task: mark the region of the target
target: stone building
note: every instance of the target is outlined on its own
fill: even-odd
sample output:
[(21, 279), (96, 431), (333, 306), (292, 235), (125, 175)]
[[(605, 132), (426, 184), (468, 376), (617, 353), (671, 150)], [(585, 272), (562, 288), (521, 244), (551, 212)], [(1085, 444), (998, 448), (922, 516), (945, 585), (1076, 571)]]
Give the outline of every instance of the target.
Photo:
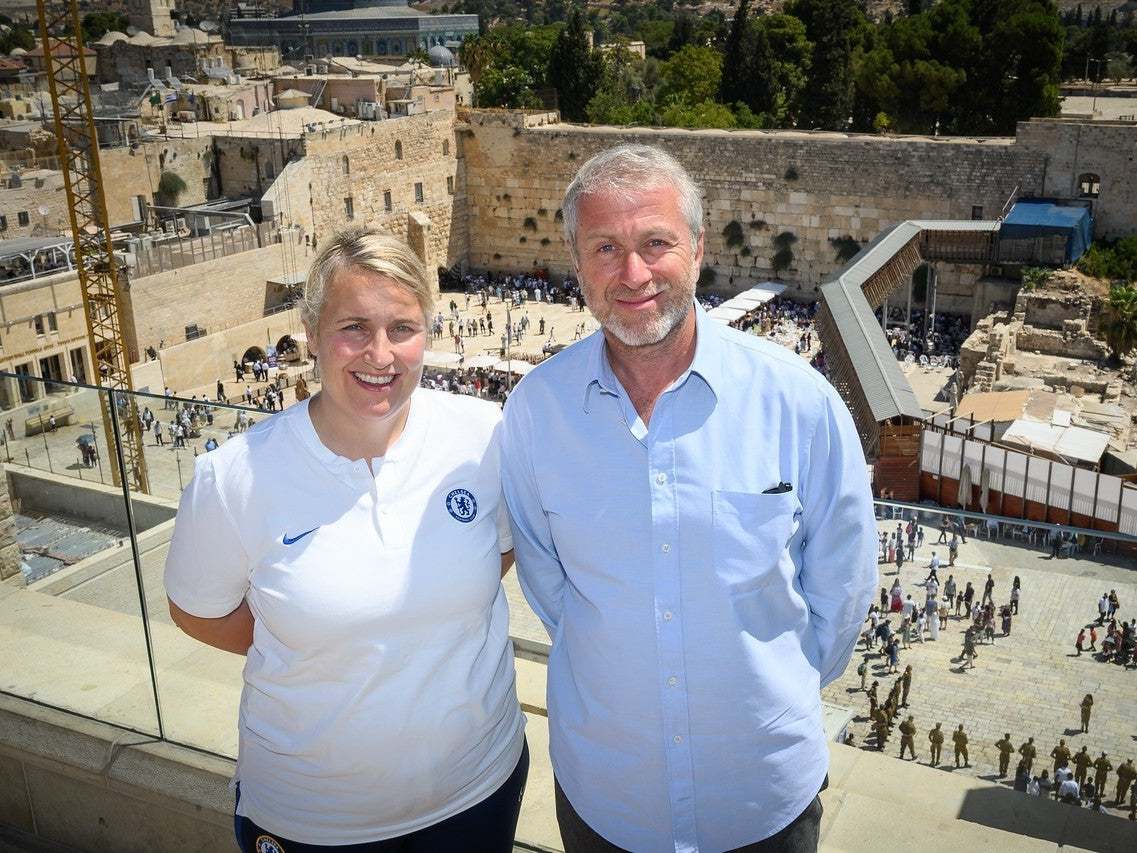
[(13, 169), (5, 178), (5, 183), (0, 186), (0, 240), (24, 236), (58, 234), (69, 229), (68, 211), (62, 173), (54, 169), (28, 169)]
[(134, 26), (152, 35), (160, 38), (171, 37), (175, 35), (175, 24), (171, 14), (174, 10), (175, 4), (174, 0), (127, 0), (127, 14)]
[(322, 57), (331, 55), (404, 56), (418, 49), (427, 50), (436, 45), (459, 45), (466, 34), (478, 33), (478, 16), (466, 14), (426, 14), (408, 6), (405, 0), (306, 0), (306, 13), (272, 18), (233, 17), (229, 22), (228, 41), (234, 45), (277, 45), (285, 57)]
[[(24, 374), (50, 380), (67, 380), (73, 377), (79, 381), (87, 381), (93, 374), (87, 343), (87, 332), (78, 277), (72, 270), (0, 287), (0, 370)], [(10, 409), (42, 399), (46, 392), (44, 383), (7, 378), (0, 380), (0, 409)]]

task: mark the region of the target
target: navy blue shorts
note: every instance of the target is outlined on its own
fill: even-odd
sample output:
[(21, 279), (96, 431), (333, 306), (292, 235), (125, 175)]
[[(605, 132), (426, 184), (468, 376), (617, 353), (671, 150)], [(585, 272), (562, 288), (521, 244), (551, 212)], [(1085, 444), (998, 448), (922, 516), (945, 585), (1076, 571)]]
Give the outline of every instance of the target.
[[(239, 848), (244, 853), (315, 853), (319, 851), (334, 851), (338, 853), (447, 853), (451, 851), (466, 853), (512, 853), (520, 808), (529, 769), (529, 753), (527, 742), (512, 774), (493, 794), (466, 810), (436, 824), (403, 836), (368, 843), (326, 846), (296, 842), (270, 832), (245, 817), (235, 815), (235, 832)], [(238, 784), (236, 797), (239, 803), (240, 789)]]

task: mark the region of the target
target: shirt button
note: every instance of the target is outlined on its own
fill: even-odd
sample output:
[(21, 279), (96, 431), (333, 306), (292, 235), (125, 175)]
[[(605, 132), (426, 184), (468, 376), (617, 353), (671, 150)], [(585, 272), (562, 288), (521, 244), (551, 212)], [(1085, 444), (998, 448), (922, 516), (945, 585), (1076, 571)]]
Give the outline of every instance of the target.
[(672, 611), (666, 611), (662, 614), (665, 621), (670, 621), (673, 617)]
[(673, 742), (676, 744), (681, 744), (682, 742), (682, 736), (680, 735), (675, 735), (673, 738)]
[(666, 483), (667, 479), (666, 474), (662, 473), (658, 473), (656, 476), (656, 482), (661, 485)]
[(673, 676), (667, 679), (668, 686), (676, 686), (679, 680)]
[(671, 549), (670, 543), (662, 543), (661, 549), (663, 553), (669, 553)]

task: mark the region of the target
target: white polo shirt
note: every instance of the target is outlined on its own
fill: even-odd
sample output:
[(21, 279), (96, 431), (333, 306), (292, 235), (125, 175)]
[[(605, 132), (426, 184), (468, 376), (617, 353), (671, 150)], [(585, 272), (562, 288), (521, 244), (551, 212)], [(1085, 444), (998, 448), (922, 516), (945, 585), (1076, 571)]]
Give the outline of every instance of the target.
[(166, 593), (181, 609), (201, 617), (224, 617), (246, 598), (257, 621), (245, 669), (239, 721), (240, 743), (237, 777), (242, 786), (238, 812), (268, 830), (299, 842), (334, 846), (398, 837), (458, 814), (493, 793), (511, 775), (523, 748), (525, 722), (516, 698), (507, 605), (500, 579), (500, 555), (513, 547), (500, 487), (500, 410), (492, 403), (418, 388), (403, 433), (385, 457), (372, 460), (373, 476), (365, 462), (338, 457), (320, 442), (303, 401), (197, 460), (195, 477), (183, 493), (165, 572)]

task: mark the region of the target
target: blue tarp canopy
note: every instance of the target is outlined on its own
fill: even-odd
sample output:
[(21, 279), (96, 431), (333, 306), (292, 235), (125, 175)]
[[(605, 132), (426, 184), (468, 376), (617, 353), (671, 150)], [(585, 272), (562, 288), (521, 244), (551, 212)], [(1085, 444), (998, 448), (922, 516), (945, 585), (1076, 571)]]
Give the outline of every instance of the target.
[(1092, 240), (1092, 215), (1089, 207), (1063, 205), (1055, 201), (1039, 199), (1017, 201), (1001, 224), (1000, 237), (1009, 240), (1030, 239), (1052, 235), (1066, 235), (1065, 263), (1073, 263), (1087, 250)]

